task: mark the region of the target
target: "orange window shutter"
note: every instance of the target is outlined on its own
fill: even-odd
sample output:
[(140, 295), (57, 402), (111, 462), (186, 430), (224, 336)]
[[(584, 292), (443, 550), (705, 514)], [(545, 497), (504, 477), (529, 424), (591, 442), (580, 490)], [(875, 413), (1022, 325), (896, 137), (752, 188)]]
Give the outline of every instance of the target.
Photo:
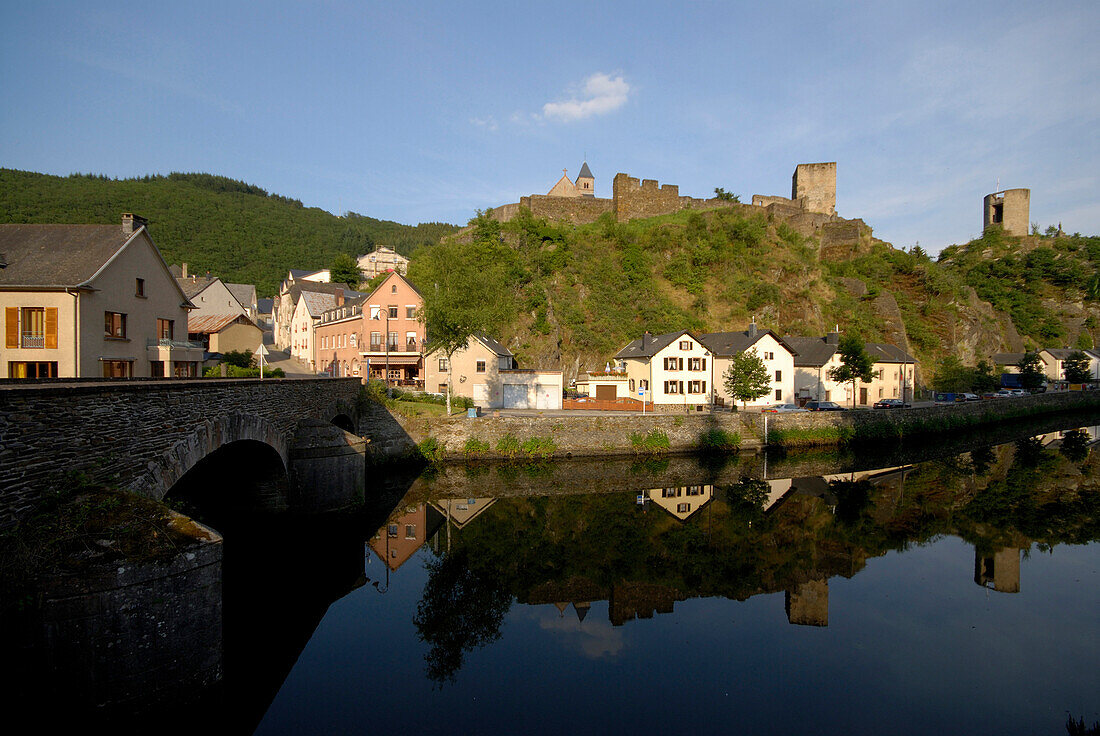
[(58, 346), (58, 337), (57, 333), (58, 321), (58, 308), (46, 308), (45, 321), (45, 348), (50, 349), (56, 349)]
[(7, 307), (5, 311), (6, 322), (5, 327), (6, 338), (5, 342), (6, 348), (19, 348), (19, 326), (18, 322), (19, 312), (19, 307)]

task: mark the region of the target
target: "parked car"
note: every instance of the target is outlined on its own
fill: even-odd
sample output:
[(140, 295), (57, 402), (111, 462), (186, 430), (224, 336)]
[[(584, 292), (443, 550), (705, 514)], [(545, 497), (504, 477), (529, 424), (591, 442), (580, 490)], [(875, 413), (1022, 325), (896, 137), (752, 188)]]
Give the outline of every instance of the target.
[(793, 413), (806, 412), (807, 410), (795, 404), (780, 404), (766, 407), (762, 409), (762, 413)]
[(1012, 390), (1008, 389), (1000, 389), (994, 393), (994, 398), (1008, 398), (1014, 395)]
[(1024, 397), (1030, 395), (1028, 391), (1024, 389), (1011, 389), (1010, 393), (1012, 397)]
[(900, 399), (896, 398), (886, 398), (872, 404), (874, 409), (908, 408), (912, 407), (911, 404)]
[(957, 401), (964, 401), (968, 402), (973, 401), (980, 401), (980, 397), (973, 393), (962, 393), (957, 396)]
[(981, 399), (986, 400), (995, 398), (999, 398), (998, 397), (999, 392), (986, 392), (981, 394)]
[(832, 401), (810, 401), (806, 403), (804, 408), (809, 411), (842, 411), (845, 409)]

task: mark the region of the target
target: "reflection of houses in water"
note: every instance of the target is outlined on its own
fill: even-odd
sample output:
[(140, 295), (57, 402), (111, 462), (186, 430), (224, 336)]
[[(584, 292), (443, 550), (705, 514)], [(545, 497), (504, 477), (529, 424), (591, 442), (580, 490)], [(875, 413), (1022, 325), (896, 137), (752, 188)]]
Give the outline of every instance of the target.
[(1086, 445), (1089, 446), (1095, 445), (1100, 439), (1100, 426), (1092, 426), (1073, 429), (1068, 429), (1058, 430), (1040, 435), (1036, 435), (1034, 439), (1038, 439), (1044, 447), (1057, 447), (1061, 445), (1061, 441), (1069, 434), (1077, 432), (1083, 432), (1086, 436)]
[(431, 502), (432, 506), (458, 529), (462, 529), (494, 503), (498, 499), (489, 497), (481, 498), (443, 499)]
[(998, 550), (991, 555), (982, 555), (980, 551), (975, 550), (975, 583), (986, 588), (1005, 593), (1018, 593), (1020, 589), (1020, 565), (1021, 549), (1013, 547), (1006, 547)]
[(395, 571), (409, 559), (438, 529), (443, 522), (443, 517), (437, 510), (426, 504), (419, 504), (416, 506), (406, 507), (404, 513), (391, 517), (383, 527), (370, 539), (370, 545), (374, 552), (385, 562), (389, 569)]
[(828, 625), (828, 583), (826, 579), (804, 582), (793, 590), (785, 591), (785, 611), (790, 624), (798, 625), (819, 626), (823, 627)]
[(585, 578), (576, 577), (563, 581), (546, 583), (532, 590), (523, 603), (529, 605), (541, 605), (552, 604), (563, 617), (571, 601), (579, 621), (583, 622), (593, 602), (607, 600), (609, 619), (613, 626), (621, 626), (630, 620), (651, 618), (658, 613), (672, 613), (675, 602), (685, 600), (690, 597), (673, 588), (658, 584), (643, 582), (619, 582), (607, 588)]
[(647, 490), (646, 494), (650, 500), (678, 519), (685, 520), (705, 506), (713, 498), (714, 486), (707, 484), (656, 488)]

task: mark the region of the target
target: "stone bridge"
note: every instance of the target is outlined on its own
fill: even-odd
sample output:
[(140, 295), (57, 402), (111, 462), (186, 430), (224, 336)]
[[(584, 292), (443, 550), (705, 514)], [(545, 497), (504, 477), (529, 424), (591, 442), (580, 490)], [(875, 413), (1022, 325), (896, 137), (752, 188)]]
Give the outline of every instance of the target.
[(363, 454), (356, 438), (337, 429), (352, 430), (358, 426), (359, 378), (289, 380), (227, 379), (174, 380), (13, 382), (0, 385), (0, 529), (11, 525), (46, 493), (65, 483), (68, 473), (82, 472), (92, 481), (103, 482), (160, 500), (198, 461), (225, 445), (245, 439), (264, 443), (277, 453), (289, 475), (295, 455), (318, 458), (324, 445), (343, 444), (342, 451)]

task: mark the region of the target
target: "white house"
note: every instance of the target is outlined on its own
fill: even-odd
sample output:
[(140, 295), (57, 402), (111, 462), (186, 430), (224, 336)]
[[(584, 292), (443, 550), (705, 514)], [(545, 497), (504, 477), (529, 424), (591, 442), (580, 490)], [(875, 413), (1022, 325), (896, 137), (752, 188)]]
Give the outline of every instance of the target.
[(733, 357), (747, 351), (754, 351), (763, 361), (771, 378), (771, 387), (769, 393), (750, 403), (756, 406), (764, 406), (783, 403), (793, 403), (795, 399), (794, 382), (796, 350), (772, 331), (759, 328), (753, 323), (746, 331), (703, 334), (701, 339), (714, 355), (714, 378), (715, 394), (722, 404), (732, 405), (733, 399), (725, 389), (723, 376), (731, 364)]

